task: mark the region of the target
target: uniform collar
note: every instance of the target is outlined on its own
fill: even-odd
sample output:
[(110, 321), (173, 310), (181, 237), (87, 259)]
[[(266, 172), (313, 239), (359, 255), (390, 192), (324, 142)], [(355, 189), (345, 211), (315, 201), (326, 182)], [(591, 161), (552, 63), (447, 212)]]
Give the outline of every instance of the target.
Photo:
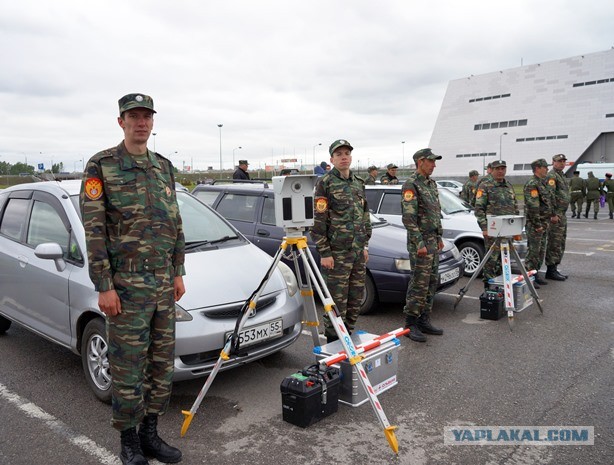
[[(133, 155), (128, 152), (123, 141), (122, 141), (117, 148), (120, 165), (121, 170), (128, 170), (139, 167), (139, 165), (135, 159)], [(162, 169), (158, 162), (156, 158), (154, 153), (148, 149), (146, 155), (148, 160), (147, 167), (148, 168), (152, 166), (158, 169)]]
[(354, 177), (353, 173), (350, 169), (349, 174), (349, 175), (347, 179), (342, 176), (339, 170), (335, 167), (334, 166), (331, 170), (331, 173), (340, 179), (344, 180), (345, 181), (353, 181)]

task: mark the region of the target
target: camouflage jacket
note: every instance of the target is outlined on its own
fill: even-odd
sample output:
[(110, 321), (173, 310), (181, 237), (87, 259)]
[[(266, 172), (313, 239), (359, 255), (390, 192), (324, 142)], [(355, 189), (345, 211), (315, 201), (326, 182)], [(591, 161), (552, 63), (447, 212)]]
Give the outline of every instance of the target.
[(591, 177), (589, 176), (587, 180), (585, 185), (587, 194), (586, 195), (587, 200), (594, 200), (599, 198), (602, 192), (601, 182), (595, 176)]
[(550, 218), (556, 215), (552, 202), (552, 198), (550, 190), (546, 183), (546, 180), (533, 175), (527, 182), (524, 187), (524, 208), (527, 222), (537, 225), (548, 226)]
[(562, 171), (557, 170), (553, 168), (548, 173), (546, 177), (546, 183), (550, 190), (553, 208), (557, 215), (564, 215), (570, 203), (570, 192), (568, 182)]
[(469, 180), (464, 184), (459, 196), (463, 200), (469, 203), (471, 203), (475, 195), (477, 183), (470, 180)]
[(614, 179), (606, 179), (603, 184), (602, 189), (608, 190), (607, 191), (607, 196), (610, 197), (614, 195)]
[[(402, 221), (408, 231), (408, 247), (417, 250), (426, 246), (426, 238), (431, 237), (435, 237), (438, 244), (441, 240), (443, 232), (441, 221), (441, 210), (438, 193), (437, 185), (435, 181), (422, 175), (415, 171), (402, 186), (402, 197), (401, 201), (402, 211)], [(436, 252), (431, 249), (431, 253)]]
[(586, 195), (585, 186), (585, 180), (579, 177), (573, 176), (569, 181), (569, 185), (570, 193), (575, 193), (580, 192), (583, 194), (581, 195)]
[(119, 146), (99, 152), (88, 161), (81, 188), (80, 204), (87, 245), (90, 277), (97, 291), (101, 292), (113, 289), (113, 272), (139, 272), (174, 266), (174, 276), (184, 276), (184, 251), (185, 243), (181, 218), (174, 188), (174, 177), (171, 161), (149, 150), (147, 156), (135, 157), (128, 153), (123, 142)]
[(391, 176), (387, 171), (380, 179), (381, 183), (384, 184), (392, 184), (390, 185), (398, 184), (399, 182), (398, 178), (395, 176)]
[(487, 219), (487, 215), (519, 215), (518, 205), (513, 186), (505, 179), (499, 183), (490, 176), (484, 178), (478, 186), (475, 197), (475, 214), (479, 225), (482, 231), (486, 231), (488, 226)]
[[(477, 192), (483, 182), (489, 181), (493, 181), (491, 174), (488, 174), (483, 177), (479, 179), (478, 180), (476, 184), (476, 194)], [(472, 206), (475, 206), (476, 198), (474, 194), (470, 202)]]
[(319, 254), (323, 257), (331, 257), (334, 251), (362, 250), (367, 246), (372, 230), (363, 180), (351, 172), (348, 179), (343, 178), (338, 169), (334, 168), (318, 179), (315, 190), (314, 226), (310, 228), (310, 235), (316, 245)]
[(367, 178), (366, 182), (365, 180), (365, 185), (375, 185), (376, 183), (376, 178), (374, 176), (370, 175)]

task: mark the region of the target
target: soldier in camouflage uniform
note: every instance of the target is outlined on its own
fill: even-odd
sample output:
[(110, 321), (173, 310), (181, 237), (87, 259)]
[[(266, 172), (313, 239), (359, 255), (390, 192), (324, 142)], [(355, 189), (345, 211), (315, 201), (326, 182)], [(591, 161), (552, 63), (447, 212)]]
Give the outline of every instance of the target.
[[(329, 151), (333, 168), (318, 180), (315, 190), (315, 205), (314, 224), (310, 231), (311, 237), (315, 243), (319, 254), (322, 273), (337, 309), (350, 333), (354, 329), (359, 313), (365, 286), (366, 270), (366, 263), (368, 259), (368, 242), (371, 236), (371, 226), (364, 186), (364, 181), (350, 170), (352, 159), (351, 153), (353, 148), (347, 140), (337, 140), (331, 144)], [(328, 314), (323, 317), (327, 342), (336, 340), (337, 336)]]
[(614, 220), (614, 181), (611, 173), (606, 173), (606, 178), (603, 184), (603, 188), (607, 191), (606, 197), (609, 210), (609, 218)]
[(465, 201), (471, 204), (473, 199), (475, 195), (478, 177), (479, 175), (478, 171), (474, 170), (469, 172), (469, 180), (464, 184), (460, 194), (460, 198)]
[(591, 202), (594, 206), (594, 218), (596, 221), (600, 206), (599, 202), (602, 191), (601, 184), (598, 178), (595, 177), (591, 170), (588, 174), (588, 178), (585, 185), (586, 187), (586, 203), (587, 201), (586, 210), (584, 216), (586, 218), (588, 218), (589, 210), (590, 212)]
[(548, 232), (545, 261), (547, 267), (546, 278), (552, 280), (563, 281), (568, 277), (560, 272), (557, 267), (561, 263), (565, 249), (567, 229), (566, 212), (570, 202), (570, 195), (568, 183), (563, 171), (565, 166), (566, 158), (564, 154), (558, 154), (552, 157), (553, 162), (552, 168), (548, 173), (546, 177), (546, 183), (551, 192), (551, 199), (554, 212), (559, 219), (557, 223), (551, 223)]
[(147, 142), (153, 127), (154, 106), (151, 97), (141, 94), (128, 94), (119, 100), (119, 126), (124, 130), (124, 140), (116, 147), (99, 152), (88, 161), (81, 188), (80, 203), (86, 238), (90, 277), (99, 295), (98, 306), (106, 316), (109, 361), (112, 378), (112, 425), (121, 432), (121, 460), (123, 464), (140, 465), (147, 464), (147, 455), (166, 463), (181, 461), (181, 451), (165, 443), (157, 434), (157, 418), (166, 411), (170, 400), (174, 363), (175, 325), (175, 303), (184, 293), (184, 235), (174, 187), (173, 167), (169, 160), (147, 149)]
[(574, 171), (573, 176), (569, 182), (570, 197), (570, 201), (572, 212), (572, 218), (581, 218), (583, 199), (585, 195), (585, 181), (579, 176), (580, 172), (578, 171)]
[[(559, 218), (555, 213), (552, 204), (551, 193), (545, 182), (545, 178), (548, 170), (548, 162), (544, 159), (539, 159), (532, 162), (531, 166), (534, 174), (524, 186), (524, 206), (526, 218), (526, 229), (528, 240), (528, 250), (525, 262), (526, 269), (539, 271), (545, 257), (547, 236), (550, 224), (558, 222)], [(547, 283), (537, 272), (535, 275), (535, 282), (539, 285), (546, 285)]]
[[(488, 230), (487, 215), (519, 215), (518, 205), (513, 186), (505, 179), (506, 171), (506, 162), (502, 160), (497, 160), (491, 163), (491, 172), (490, 177), (483, 180), (476, 192), (475, 199), (475, 214), (484, 237), (486, 250), (490, 250), (495, 242), (496, 238), (488, 235)], [(483, 269), (483, 280), (485, 289), (489, 288), (489, 279), (499, 276), (502, 272), (502, 268), (500, 252), (500, 247), (496, 246)]]
[(396, 174), (398, 167), (393, 163), (391, 163), (387, 165), (387, 172), (380, 178), (381, 184), (385, 184), (394, 185), (399, 183), (399, 181), (396, 175)]
[(375, 185), (376, 183), (376, 178), (378, 170), (379, 169), (375, 166), (370, 166), (368, 169), (368, 176), (366, 182), (365, 180), (365, 185)]
[(442, 335), (443, 330), (432, 325), (430, 318), (433, 300), (438, 283), (439, 251), (443, 248), (441, 216), (441, 210), (436, 182), (431, 177), (437, 161), (443, 157), (433, 153), (429, 147), (416, 152), (413, 157), (416, 164), (416, 170), (402, 186), (402, 220), (407, 230), (407, 243), (412, 271), (412, 276), (408, 287), (404, 312), (406, 316), (405, 327), (410, 329), (409, 339), (419, 342), (426, 342), (425, 334)]

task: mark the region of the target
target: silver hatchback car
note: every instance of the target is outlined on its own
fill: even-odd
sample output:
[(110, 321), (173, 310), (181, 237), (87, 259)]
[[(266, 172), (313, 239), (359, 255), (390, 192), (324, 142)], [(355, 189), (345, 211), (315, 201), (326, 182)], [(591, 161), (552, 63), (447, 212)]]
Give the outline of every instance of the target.
[[(88, 383), (98, 398), (104, 401), (110, 401), (110, 377), (104, 316), (97, 307), (98, 296), (89, 277), (84, 232), (78, 208), (79, 181), (26, 183), (0, 191), (0, 334), (5, 333), (14, 322), (81, 355), (83, 367)], [(272, 258), (251, 243), (229, 223), (214, 211), (186, 192), (176, 192), (182, 217), (186, 242), (186, 293), (176, 307), (176, 325), (175, 382), (207, 375), (211, 370), (228, 336), (233, 329), (241, 307), (260, 284), (272, 262)], [(240, 354), (231, 356), (221, 369), (228, 369), (264, 357), (292, 344), (301, 335), (303, 302), (294, 273), (281, 262), (260, 297), (256, 309), (240, 335)]]

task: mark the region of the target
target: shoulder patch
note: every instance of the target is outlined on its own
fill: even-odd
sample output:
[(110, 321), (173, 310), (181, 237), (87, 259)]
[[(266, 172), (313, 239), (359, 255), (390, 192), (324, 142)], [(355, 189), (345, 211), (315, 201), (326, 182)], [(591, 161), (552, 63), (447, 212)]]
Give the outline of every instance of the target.
[(91, 200), (97, 200), (101, 197), (103, 192), (101, 179), (97, 178), (89, 178), (85, 181), (84, 192), (87, 198)]
[(537, 189), (532, 189), (530, 193), (531, 197), (536, 198), (534, 197), (538, 197), (539, 194)]
[(323, 213), (327, 211), (328, 207), (328, 201), (326, 197), (317, 197), (315, 203), (315, 209), (317, 213)]
[(405, 202), (409, 202), (413, 200), (415, 197), (415, 193), (413, 189), (408, 189), (403, 191), (403, 199)]
[(476, 198), (481, 198), (483, 194), (484, 190), (480, 188), (480, 189), (477, 190), (476, 194)]
[(555, 179), (554, 178), (550, 178), (548, 181), (549, 186), (554, 187), (556, 183)]

